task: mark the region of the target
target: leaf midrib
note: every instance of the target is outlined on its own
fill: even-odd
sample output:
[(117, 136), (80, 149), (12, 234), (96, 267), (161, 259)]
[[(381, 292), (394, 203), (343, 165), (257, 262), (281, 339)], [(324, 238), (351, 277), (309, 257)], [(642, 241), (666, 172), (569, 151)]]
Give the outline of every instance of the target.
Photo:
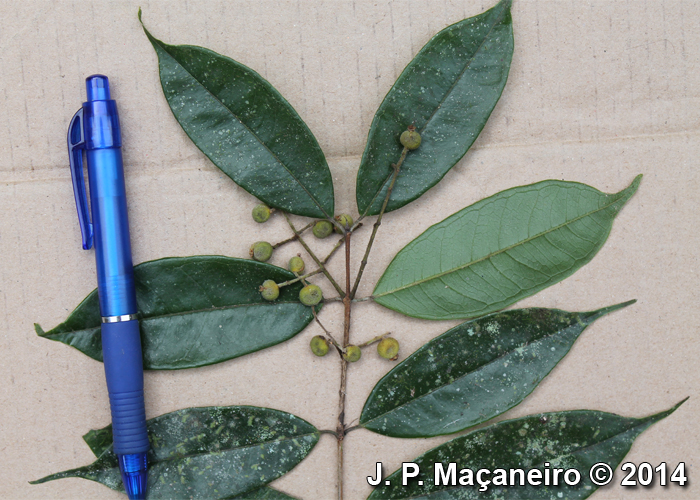
[[(467, 70), (473, 62), (477, 54), (478, 54), (496, 26), (502, 21), (502, 16), (506, 9), (503, 9), (487, 32), (479, 46), (474, 52), (467, 62), (457, 78), (454, 81), (438, 103), (434, 110), (428, 118), (423, 126), (418, 132), (422, 134), (450, 95)], [(394, 172), (390, 172), (381, 184), (379, 189), (368, 205), (363, 215), (366, 215), (373, 205), (377, 198), (381, 194), (393, 173)]]
[[(152, 36), (151, 37), (161, 48), (167, 54), (180, 65), (179, 66), (209, 94), (214, 99), (225, 109), (258, 141), (260, 145), (270, 153), (273, 157), (287, 172), (290, 176), (303, 190), (312, 201), (321, 211), (327, 218), (331, 217), (306, 187), (298, 179), (285, 164), (258, 136), (249, 126), (245, 123), (227, 106), (184, 66), (176, 59), (174, 55), (169, 52), (166, 47), (170, 46)], [(186, 47), (193, 47), (197, 49), (202, 49), (201, 47), (191, 46)], [(219, 58), (223, 56), (216, 54)]]
[(372, 296), (374, 299), (401, 291), (447, 275), (467, 268), (471, 266), (490, 259), (497, 255), (503, 253), (567, 226), (601, 211), (608, 209), (620, 200), (622, 196), (615, 198), (612, 202), (599, 208), (581, 215), (544, 231), (508, 246), (488, 254), (478, 259), (439, 273), (430, 276), (400, 287), (378, 294)]
[[(301, 304), (296, 301), (276, 301), (273, 303), (249, 303), (215, 307), (194, 310), (172, 313), (142, 317), (138, 318), (139, 323), (143, 323), (150, 320), (195, 314), (216, 311), (235, 309), (237, 308), (255, 306), (272, 306), (284, 304)], [(58, 333), (53, 333), (47, 332), (47, 337), (61, 335), (68, 333), (80, 333), (94, 329), (98, 329), (102, 326), (98, 324), (95, 326), (85, 327), (81, 329), (66, 330)]]
[(254, 448), (275, 443), (282, 443), (293, 440), (310, 436), (320, 436), (318, 429), (317, 431), (291, 436), (281, 439), (265, 441), (261, 441), (255, 444), (237, 446), (215, 451), (209, 450), (197, 453), (179, 454), (175, 456), (159, 460), (155, 460), (151, 463), (154, 465), (159, 463), (196, 457), (204, 455), (209, 455), (217, 453), (228, 452), (250, 448)]
[[(465, 373), (459, 377), (455, 378), (452, 382), (448, 382), (438, 386), (431, 390), (417, 397), (378, 415), (367, 421), (361, 424), (362, 426), (373, 421), (429, 396), (445, 387), (453, 384), (475, 373), (483, 368), (498, 362), (508, 355), (512, 353), (515, 349), (507, 351), (503, 354), (492, 359), (481, 365), (477, 366), (474, 370)], [(559, 329), (555, 332), (541, 337), (535, 340), (530, 341), (518, 347), (519, 348), (529, 347), (529, 346), (557, 335), (565, 329)], [(565, 328), (567, 329), (576, 325), (572, 322)], [(587, 327), (591, 323), (586, 323), (580, 333)]]
[[(569, 453), (556, 455), (554, 458), (558, 458), (571, 455), (574, 455), (594, 446), (597, 446), (611, 440), (616, 438), (641, 426), (648, 423), (648, 419), (647, 421), (629, 428), (624, 431), (603, 440), (584, 446), (579, 447), (575, 450)], [(460, 486), (449, 487), (422, 493), (417, 496), (404, 497), (400, 500), (408, 500), (416, 498), (422, 498), (431, 496), (431, 495), (460, 488)], [(540, 462), (529, 468), (532, 469), (542, 466), (547, 462), (552, 462), (551, 458), (546, 461)]]

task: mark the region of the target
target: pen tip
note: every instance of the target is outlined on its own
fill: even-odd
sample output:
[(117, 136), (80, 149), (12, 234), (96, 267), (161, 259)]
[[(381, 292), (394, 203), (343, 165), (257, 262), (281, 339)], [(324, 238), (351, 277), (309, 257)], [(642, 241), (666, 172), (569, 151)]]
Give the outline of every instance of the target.
[(146, 453), (137, 453), (135, 454), (119, 455), (119, 464), (122, 478), (129, 500), (145, 500), (147, 487), (147, 464)]

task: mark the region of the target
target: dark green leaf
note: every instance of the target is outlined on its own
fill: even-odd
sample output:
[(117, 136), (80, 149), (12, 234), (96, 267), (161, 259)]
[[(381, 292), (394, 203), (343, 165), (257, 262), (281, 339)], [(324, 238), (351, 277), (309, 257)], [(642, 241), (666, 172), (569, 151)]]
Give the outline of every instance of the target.
[(559, 310), (537, 308), (506, 311), (463, 323), (427, 343), (389, 372), (373, 389), (364, 406), (359, 425), (380, 434), (406, 438), (435, 436), (457, 432), (488, 420), (519, 404), (557, 364), (564, 357), (583, 330), (598, 318), (635, 302), (631, 301), (587, 313), (571, 313)]
[(143, 27), (158, 56), (161, 82), (164, 94), (175, 117), (196, 146), (217, 166), (240, 186), (269, 205), (298, 215), (328, 218), (334, 214), (334, 194), (331, 174), (321, 149), (310, 130), (291, 106), (272, 85), (251, 69), (231, 59), (201, 47), (168, 45), (155, 38)]
[[(111, 425), (104, 428), (96, 430), (91, 430), (82, 437), (87, 444), (98, 459), (105, 452), (112, 453), (112, 442), (113, 438)], [(229, 500), (294, 500), (294, 498), (284, 493), (267, 486), (227, 498)]]
[(112, 446), (113, 437), (111, 424), (103, 429), (91, 430), (83, 436), (83, 439), (89, 447), (95, 456), (99, 458), (105, 451), (111, 450)]
[[(313, 320), (311, 308), (304, 306), (298, 301), (299, 283), (281, 288), (279, 299), (273, 302), (263, 300), (257, 288), (267, 279), (283, 282), (294, 278), (293, 273), (278, 267), (249, 260), (215, 256), (200, 256), (181, 258), (169, 258), (143, 263), (134, 268), (145, 369), (180, 369), (213, 364), (266, 348), (292, 338)], [(36, 332), (41, 336), (73, 346), (94, 359), (102, 361), (100, 326), (101, 322), (97, 293), (93, 291), (62, 324), (46, 333), (36, 324)]]
[(480, 133), (500, 97), (508, 76), (513, 49), (513, 39), (509, 0), (502, 0), (498, 5), (480, 15), (461, 21), (446, 28), (432, 38), (406, 67), (380, 106), (373, 121), (357, 178), (356, 195), (359, 213), (378, 214), (386, 194), (393, 171), (390, 164), (398, 162), (401, 151), (399, 136), (410, 125), (415, 125), (422, 138), (420, 148), (409, 153), (402, 166), (386, 210), (395, 210), (414, 200), (438, 182), (464, 155)]
[(297, 500), (297, 498), (265, 485), (264, 487), (249, 491), (233, 497), (228, 497), (228, 500)]
[[(589, 497), (597, 488), (589, 479), (588, 471), (596, 462), (604, 462), (615, 468), (628, 452), (636, 437), (650, 426), (671, 414), (680, 406), (682, 402), (669, 410), (641, 419), (626, 418), (610, 413), (586, 410), (545, 413), (502, 422), (454, 439), (427, 452), (413, 461), (420, 466), (420, 474), (405, 487), (401, 482), (401, 469), (386, 478), (392, 485), (383, 485), (374, 490), (368, 499), (458, 499), (463, 500), (489, 498), (508, 499), (580, 499)], [(563, 481), (563, 471), (559, 477), (560, 486), (515, 486), (503, 487), (488, 485), (488, 491), (479, 493), (479, 484), (475, 479), (472, 486), (435, 485), (436, 464), (442, 464), (443, 470), (447, 472), (450, 462), (455, 463), (457, 480), (462, 469), (471, 469), (475, 476), (478, 469), (489, 469), (493, 474), (482, 476), (486, 481), (496, 478), (495, 469), (523, 469), (526, 475), (529, 469), (549, 470), (574, 468), (581, 474), (581, 482), (575, 486), (567, 486)]]
[(428, 229), (399, 252), (385, 271), (373, 293), (374, 301), (406, 315), (427, 319), (448, 319), (476, 317), (502, 309), (566, 278), (592, 259), (607, 239), (614, 219), (620, 210), (636, 191), (641, 180), (641, 174), (624, 190), (615, 194), (606, 194), (584, 184), (551, 180), (505, 190), (460, 211)]
[[(151, 449), (149, 453), (148, 499), (187, 498), (223, 499), (233, 497), (260, 487), (283, 475), (295, 466), (313, 449), (319, 438), (319, 431), (307, 422), (291, 414), (266, 408), (234, 406), (226, 407), (190, 408), (166, 414), (147, 421)], [(110, 446), (101, 453), (98, 459), (91, 465), (54, 474), (33, 482), (33, 484), (69, 477), (77, 477), (99, 482), (117, 491), (124, 491), (116, 458)], [(289, 498), (264, 491), (251, 498)], [(106, 435), (109, 430), (104, 428), (99, 434)]]

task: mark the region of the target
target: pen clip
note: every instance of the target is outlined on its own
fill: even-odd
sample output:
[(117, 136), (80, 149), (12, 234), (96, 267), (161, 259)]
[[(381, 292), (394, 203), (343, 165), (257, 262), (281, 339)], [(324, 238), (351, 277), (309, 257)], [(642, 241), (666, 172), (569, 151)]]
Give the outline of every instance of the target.
[(67, 137), (72, 183), (82, 237), (82, 245), (85, 250), (92, 248), (93, 242), (93, 224), (90, 222), (85, 183), (83, 172), (83, 151), (85, 148), (85, 138), (83, 124), (83, 108), (81, 107), (75, 114), (72, 119), (69, 126)]

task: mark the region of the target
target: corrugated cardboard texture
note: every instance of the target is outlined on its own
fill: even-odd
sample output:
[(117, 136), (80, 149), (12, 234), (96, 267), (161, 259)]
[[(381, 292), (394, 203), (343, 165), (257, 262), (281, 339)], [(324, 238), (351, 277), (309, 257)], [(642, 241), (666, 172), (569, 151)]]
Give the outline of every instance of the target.
[[(109, 74), (121, 114), (134, 260), (140, 262), (167, 256), (206, 254), (245, 256), (251, 242), (264, 238), (275, 242), (289, 235), (280, 217), (261, 228), (249, 219), (255, 200), (214, 167), (189, 140), (174, 119), (160, 90), (156, 57), (136, 18), (139, 4), (151, 33), (169, 43), (203, 45), (249, 65), (274, 84), (307, 122), (328, 158), (336, 185), (337, 211), (354, 211), (354, 179), (373, 114), (401, 70), (430, 37), (445, 26), (491, 7), (490, 1), (296, 1), (45, 2), (5, 0), (0, 19), (0, 87), (4, 104), (0, 109), (0, 419), (0, 497), (10, 499), (123, 498), (99, 484), (73, 478), (30, 487), (29, 480), (91, 462), (91, 453), (79, 436), (110, 423), (102, 365), (67, 346), (41, 339), (33, 332), (34, 321), (48, 329), (59, 323), (95, 287), (94, 254), (81, 250), (65, 144), (66, 125), (84, 98), (84, 77), (94, 73)], [(638, 304), (598, 321), (584, 333), (566, 358), (524, 403), (502, 417), (510, 418), (536, 412), (588, 408), (639, 417), (665, 409), (687, 396), (691, 399), (671, 417), (647, 430), (635, 443), (627, 459), (636, 463), (687, 462), (690, 487), (644, 488), (602, 487), (595, 499), (697, 498), (699, 341), (698, 246), (700, 60), (700, 2), (691, 1), (602, 1), (514, 0), (515, 55), (504, 95), (474, 147), (440, 184), (416, 202), (384, 218), (359, 296), (367, 295), (395, 253), (428, 226), (471, 203), (505, 188), (551, 178), (584, 182), (610, 193), (624, 188), (639, 172), (645, 175), (639, 191), (618, 216), (608, 242), (592, 262), (570, 278), (520, 304), (584, 311), (635, 298)], [(308, 339), (321, 331), (314, 324), (292, 341), (249, 356), (202, 369), (146, 374), (148, 417), (190, 406), (246, 404), (272, 407), (293, 413), (326, 430), (335, 426), (339, 369), (333, 357), (317, 359), (308, 351)], [(361, 499), (371, 491), (365, 480), (380, 460), (388, 472), (447, 439), (397, 440), (358, 430), (346, 438), (346, 499)], [(360, 341), (390, 330), (402, 341), (402, 358), (456, 323), (412, 320), (368, 302), (355, 307), (352, 338)], [(335, 498), (335, 441), (324, 434), (310, 457), (273, 485), (300, 498)], [(371, 386), (393, 366), (369, 352), (349, 371), (348, 421), (356, 421)], [(334, 333), (342, 330), (342, 309), (337, 303), (324, 309), (322, 320)], [(359, 232), (353, 251), (356, 264), (370, 232), (369, 225)], [(285, 247), (272, 261), (279, 266), (300, 249)], [(332, 259), (331, 269), (342, 277), (342, 257)]]

